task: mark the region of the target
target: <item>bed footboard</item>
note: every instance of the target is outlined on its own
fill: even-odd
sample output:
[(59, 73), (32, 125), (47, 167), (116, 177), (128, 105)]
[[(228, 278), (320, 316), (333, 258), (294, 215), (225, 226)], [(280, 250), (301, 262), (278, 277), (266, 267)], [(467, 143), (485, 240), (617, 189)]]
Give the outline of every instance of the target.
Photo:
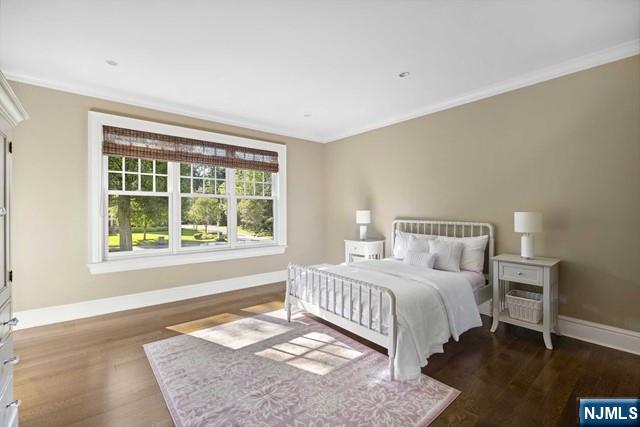
[[(389, 357), (389, 373), (391, 381), (395, 379), (394, 368), (395, 355), (397, 346), (397, 322), (396, 299), (394, 293), (387, 288), (336, 274), (314, 267), (289, 263), (287, 271), (287, 278), (285, 302), (285, 307), (288, 321), (290, 321), (293, 308), (295, 306), (377, 344), (387, 348)], [(377, 299), (377, 314), (373, 307), (373, 303)], [(388, 306), (385, 310), (383, 302), (385, 298), (388, 302)], [(388, 324), (385, 329), (382, 322), (385, 317)], [(357, 309), (354, 316), (354, 299)], [(348, 304), (345, 304), (345, 298), (348, 294)], [(372, 319), (377, 315), (377, 323)], [(340, 305), (336, 304), (340, 298)]]

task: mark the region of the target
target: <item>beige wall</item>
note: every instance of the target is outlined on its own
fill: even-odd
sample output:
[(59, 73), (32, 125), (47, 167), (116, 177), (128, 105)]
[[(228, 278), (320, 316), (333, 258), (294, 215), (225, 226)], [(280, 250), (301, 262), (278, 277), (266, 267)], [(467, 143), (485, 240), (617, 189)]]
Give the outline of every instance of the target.
[(388, 238), (391, 221), (397, 217), (412, 217), (488, 221), (497, 227), (497, 252), (519, 252), (519, 235), (513, 232), (512, 211), (539, 210), (545, 214), (545, 232), (537, 237), (537, 254), (562, 258), (560, 293), (562, 314), (640, 332), (640, 58), (631, 58), (328, 144), (326, 156), (326, 253), (328, 261), (337, 262), (343, 258), (343, 238), (355, 235), (354, 211), (359, 208), (371, 208), (375, 229)]
[[(561, 314), (640, 331), (640, 275), (637, 271), (640, 255), (640, 59), (635, 57), (335, 142), (325, 146), (18, 83), (11, 83), (32, 118), (16, 128), (14, 166), (14, 232), (15, 310), (23, 310), (283, 269), (289, 260), (307, 263), (343, 260), (343, 238), (355, 235), (354, 210), (365, 207), (372, 209), (374, 231), (388, 236), (391, 221), (397, 217), (410, 217), (489, 221), (497, 226), (497, 252), (519, 252), (519, 236), (512, 231), (513, 210), (539, 210), (545, 213), (545, 232), (537, 237), (537, 253), (561, 258)], [(91, 276), (87, 270), (86, 157), (87, 112), (91, 109), (288, 144), (288, 251), (283, 255)]]
[[(13, 88), (30, 115), (30, 119), (14, 130), (14, 205), (13, 210), (14, 242), (13, 267), (15, 274), (14, 291), (14, 311), (23, 310), (158, 289), (284, 269), (289, 260), (308, 263), (321, 261), (323, 256), (323, 171), (324, 145), (257, 132), (92, 98), (11, 82)], [(87, 115), (88, 110), (94, 110), (282, 143), (287, 145), (288, 171), (288, 250), (282, 255), (99, 275), (90, 275), (87, 266)]]

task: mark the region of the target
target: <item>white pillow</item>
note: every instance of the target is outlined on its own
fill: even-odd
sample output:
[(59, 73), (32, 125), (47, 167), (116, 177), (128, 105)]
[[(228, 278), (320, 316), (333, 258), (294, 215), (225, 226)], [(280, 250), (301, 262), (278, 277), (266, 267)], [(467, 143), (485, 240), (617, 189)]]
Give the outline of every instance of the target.
[(431, 269), (433, 269), (436, 260), (436, 256), (437, 255), (422, 251), (418, 251), (408, 250), (403, 261), (406, 264), (417, 266), (422, 266)]
[(455, 241), (438, 239), (440, 240), (429, 240), (429, 252), (436, 255), (435, 265), (435, 269), (447, 271), (458, 272), (460, 271), (460, 264), (462, 253), (464, 246), (461, 242)]
[(408, 245), (408, 251), (421, 252), (429, 252), (429, 247), (428, 243), (429, 239), (425, 238), (420, 238), (415, 235), (410, 235)]
[(466, 237), (459, 238), (457, 237), (444, 237), (446, 236), (439, 237), (439, 240), (450, 241), (457, 241), (463, 243), (463, 250), (459, 269), (481, 273), (484, 269), (484, 262), (485, 250), (490, 236), (486, 236)]
[(409, 243), (409, 239), (412, 235), (420, 239), (436, 239), (438, 236), (430, 235), (425, 235), (414, 233), (410, 233), (396, 230), (396, 234), (394, 242), (393, 253), (393, 257), (397, 259), (403, 259), (407, 252)]

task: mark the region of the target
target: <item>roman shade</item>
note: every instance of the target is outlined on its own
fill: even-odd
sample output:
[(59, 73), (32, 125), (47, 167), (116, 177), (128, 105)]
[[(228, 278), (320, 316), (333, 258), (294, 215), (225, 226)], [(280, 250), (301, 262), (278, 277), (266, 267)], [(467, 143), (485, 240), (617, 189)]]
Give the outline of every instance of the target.
[(277, 173), (279, 169), (278, 156), (277, 152), (187, 138), (109, 126), (103, 126), (103, 154), (108, 155), (170, 161), (255, 170)]

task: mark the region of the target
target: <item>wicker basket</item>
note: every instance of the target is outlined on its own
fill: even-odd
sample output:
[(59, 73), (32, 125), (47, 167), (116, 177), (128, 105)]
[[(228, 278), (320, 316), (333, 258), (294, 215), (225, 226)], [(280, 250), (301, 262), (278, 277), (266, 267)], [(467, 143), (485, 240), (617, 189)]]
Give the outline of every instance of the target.
[(542, 318), (542, 293), (530, 292), (519, 290), (511, 290), (506, 295), (506, 302), (510, 317), (516, 319), (532, 323), (539, 323)]

